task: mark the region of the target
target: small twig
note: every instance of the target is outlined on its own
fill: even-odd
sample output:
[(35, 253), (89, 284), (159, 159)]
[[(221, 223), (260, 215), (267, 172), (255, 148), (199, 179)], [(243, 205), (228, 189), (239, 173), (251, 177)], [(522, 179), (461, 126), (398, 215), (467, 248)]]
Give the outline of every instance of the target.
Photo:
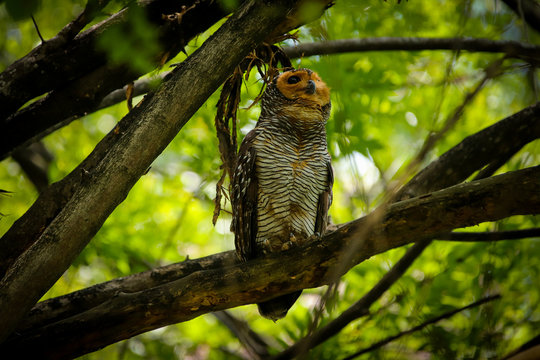
[(380, 298), (405, 272), (414, 261), (432, 241), (424, 240), (416, 243), (408, 249), (406, 253), (384, 276), (371, 290), (358, 301), (346, 310), (339, 316), (323, 327), (317, 330), (310, 335), (302, 339), (284, 351), (272, 358), (273, 360), (282, 359), (287, 359), (304, 354), (309, 350), (337, 334), (346, 326), (353, 321), (359, 318), (367, 315), (372, 304)]
[(33, 15), (31, 15), (31, 18), (33, 22), (35, 28), (38, 35), (41, 40), (42, 44), (45, 44), (46, 42), (42, 36), (40, 32), (39, 28), (35, 19)]
[(540, 228), (532, 228), (530, 229), (517, 230), (509, 231), (487, 232), (451, 232), (438, 235), (435, 240), (451, 241), (466, 242), (483, 242), (496, 241), (520, 239), (535, 237), (540, 237)]
[(349, 360), (357, 357), (363, 354), (370, 352), (379, 348), (403, 336), (408, 335), (417, 331), (421, 330), (429, 325), (433, 324), (440, 321), (451, 317), (458, 313), (472, 308), (477, 307), (485, 303), (501, 298), (500, 294), (488, 296), (480, 300), (463, 307), (447, 312), (439, 316), (433, 318), (421, 324), (410, 329), (389, 337), (378, 342), (365, 349), (363, 349), (355, 353), (344, 358), (343, 360)]

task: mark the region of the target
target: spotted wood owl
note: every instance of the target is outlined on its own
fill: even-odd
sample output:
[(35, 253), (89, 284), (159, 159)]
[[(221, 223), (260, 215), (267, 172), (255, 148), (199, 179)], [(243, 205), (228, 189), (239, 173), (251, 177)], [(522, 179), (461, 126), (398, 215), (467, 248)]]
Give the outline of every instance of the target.
[[(233, 213), (231, 228), (235, 235), (236, 252), (240, 259), (246, 261), (266, 253), (286, 250), (296, 244), (301, 244), (323, 234), (327, 226), (328, 212), (332, 199), (333, 172), (327, 146), (325, 126), (329, 116), (331, 105), (329, 88), (316, 73), (308, 69), (291, 69), (278, 75), (268, 85), (261, 101), (261, 114), (255, 128), (246, 135), (240, 147), (237, 166), (233, 179), (231, 200)], [(259, 314), (274, 321), (284, 316), (302, 292), (298, 291), (258, 304)]]

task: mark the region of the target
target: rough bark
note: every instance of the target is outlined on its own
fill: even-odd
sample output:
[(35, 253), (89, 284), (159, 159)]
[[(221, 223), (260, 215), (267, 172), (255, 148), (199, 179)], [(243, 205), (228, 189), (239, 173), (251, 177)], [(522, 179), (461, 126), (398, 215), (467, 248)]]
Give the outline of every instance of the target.
[[(353, 266), (374, 255), (419, 239), (431, 238), (439, 233), (488, 221), (492, 221), (515, 215), (540, 214), (540, 167), (534, 167), (460, 185), (390, 205), (381, 221), (373, 224), (373, 217), (379, 219), (378, 214), (372, 214), (346, 224), (320, 241), (301, 247), (244, 263), (222, 264), (215, 268), (208, 268), (208, 264), (217, 264), (230, 256), (226, 253), (216, 255), (219, 259), (214, 263), (211, 257), (203, 259), (199, 267), (194, 259), (190, 270), (164, 280), (161, 284), (148, 288), (148, 284), (140, 283), (137, 291), (117, 291), (102, 302), (87, 310), (49, 324), (19, 331), (0, 348), (3, 354), (13, 354), (29, 356), (36, 354), (46, 358), (65, 358), (93, 351), (111, 343), (169, 324), (185, 321), (209, 312), (263, 301), (275, 296), (306, 288), (321, 286), (329, 281), (329, 277), (339, 264), (345, 273)], [(353, 248), (352, 243), (360, 241), (360, 245), (347, 264), (342, 268), (343, 250)], [(371, 230), (367, 235), (363, 229), (369, 225)], [(153, 278), (150, 271), (144, 278)]]
[(131, 188), (195, 112), (226, 78), (249, 51), (259, 43), (283, 21), (295, 2), (275, 2), (249, 1), (243, 5), (218, 31), (172, 73), (169, 81), (165, 81), (155, 93), (148, 96), (143, 103), (132, 111), (101, 141), (90, 155), (71, 174), (42, 194), (27, 213), (18, 220), (1, 240), (4, 245), (12, 240), (19, 241), (25, 239), (26, 250), (13, 263), (0, 283), (0, 317), (4, 321), (0, 331), (0, 340), (5, 338), (14, 328), (18, 322), (67, 268), (96, 232), (118, 204), (124, 200)]

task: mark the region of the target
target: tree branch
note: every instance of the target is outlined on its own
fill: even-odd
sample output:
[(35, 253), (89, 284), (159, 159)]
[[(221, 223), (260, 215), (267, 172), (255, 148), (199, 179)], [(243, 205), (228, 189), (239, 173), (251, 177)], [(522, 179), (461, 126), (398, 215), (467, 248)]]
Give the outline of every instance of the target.
[(29, 247), (13, 263), (0, 283), (0, 317), (4, 321), (0, 331), (0, 339), (4, 339), (14, 328), (17, 323), (61, 275), (90, 240), (117, 205), (124, 200), (131, 188), (195, 112), (219, 86), (246, 55), (285, 19), (295, 2), (287, 2), (286, 8), (281, 1), (269, 4), (259, 1), (248, 1), (209, 39), (179, 67), (174, 70), (169, 80), (164, 82), (155, 93), (147, 97), (143, 103), (132, 111), (101, 141), (90, 155), (69, 175), (43, 193), (27, 213), (17, 221), (1, 240), (3, 246), (14, 237)]
[(374, 38), (344, 39), (300, 44), (284, 48), (285, 53), (292, 58), (352, 52), (379, 51), (412, 51), (435, 50), (464, 50), (472, 52), (478, 52), (503, 53), (510, 57), (514, 57), (537, 63), (540, 61), (540, 46), (521, 43), (516, 41), (500, 41), (477, 38), (425, 38), (381, 37)]
[[(342, 252), (363, 232), (363, 228), (372, 215), (362, 218), (346, 224), (334, 232), (324, 236), (322, 240), (288, 251), (274, 254), (245, 263), (237, 263), (212, 269), (188, 272), (180, 278), (169, 279), (160, 285), (135, 292), (118, 291), (103, 302), (92, 308), (42, 327), (27, 329), (15, 335), (0, 348), (3, 354), (29, 354), (33, 352), (52, 357), (62, 357), (69, 353), (79, 355), (146, 331), (170, 324), (185, 321), (209, 312), (267, 300), (273, 297), (301, 289), (320, 286), (329, 281), (328, 276), (335, 268)], [(474, 225), (486, 221), (493, 221), (515, 215), (540, 214), (540, 166), (526, 169), (460, 185), (390, 205), (382, 222), (375, 226), (361, 246), (348, 263), (344, 271), (374, 255), (411, 242), (415, 239), (424, 239), (452, 229)], [(212, 256), (204, 259), (204, 264), (215, 263)], [(218, 254), (221, 260), (230, 255)]]
[(462, 242), (484, 242), (508, 240), (531, 238), (532, 237), (540, 237), (540, 228), (534, 228), (528, 229), (507, 231), (487, 232), (454, 232), (439, 234), (436, 236), (435, 240), (455, 241)]
[(350, 360), (355, 358), (361, 355), (375, 350), (380, 348), (385, 345), (399, 338), (413, 333), (421, 330), (426, 327), (430, 325), (451, 317), (463, 311), (473, 308), (477, 307), (491, 301), (496, 300), (502, 298), (499, 294), (488, 296), (483, 298), (466, 306), (449, 311), (443, 314), (425, 321), (425, 322), (410, 329), (389, 337), (380, 341), (365, 349), (359, 351), (344, 358), (344, 360)]

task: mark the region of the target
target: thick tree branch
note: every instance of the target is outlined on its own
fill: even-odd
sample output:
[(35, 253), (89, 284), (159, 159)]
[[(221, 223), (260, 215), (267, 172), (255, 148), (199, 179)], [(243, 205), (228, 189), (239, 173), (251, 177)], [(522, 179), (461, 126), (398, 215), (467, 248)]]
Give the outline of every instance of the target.
[(1, 240), (3, 246), (15, 237), (20, 242), (22, 238), (29, 248), (17, 258), (0, 283), (0, 316), (4, 323), (0, 330), (0, 339), (4, 339), (14, 328), (17, 323), (67, 268), (96, 232), (118, 204), (124, 200), (131, 188), (195, 112), (226, 78), (243, 58), (252, 49), (283, 21), (295, 2), (287, 2), (287, 8), (279, 2), (248, 1), (204, 44), (172, 73), (169, 81), (165, 81), (155, 93), (147, 97), (143, 103), (132, 111), (100, 142), (92, 153), (71, 174), (42, 194), (27, 213), (17, 221)]
[(296, 58), (317, 55), (323, 55), (352, 52), (379, 51), (411, 51), (434, 50), (464, 50), (472, 52), (479, 52), (502, 53), (506, 54), (510, 57), (514, 57), (537, 63), (540, 61), (540, 46), (526, 44), (514, 41), (500, 41), (477, 38), (414, 38), (392, 37), (378, 37), (376, 38), (344, 39), (300, 44), (284, 48), (285, 53), (292, 58)]
[[(20, 355), (34, 352), (51, 357), (61, 357), (67, 354), (81, 354), (146, 331), (170, 324), (189, 320), (205, 313), (257, 302), (300, 289), (319, 286), (325, 284), (341, 258), (340, 254), (363, 232), (363, 226), (371, 221), (370, 215), (344, 225), (338, 230), (323, 237), (322, 241), (288, 251), (274, 254), (245, 263), (237, 263), (216, 268), (185, 273), (179, 278), (168, 279), (160, 285), (150, 288), (140, 283), (141, 291), (133, 292), (119, 291), (95, 307), (42, 327), (27, 329), (14, 335), (0, 349), (5, 354), (15, 353)], [(486, 221), (493, 221), (515, 215), (540, 214), (540, 167), (534, 167), (456, 186), (427, 195), (391, 204), (382, 222), (375, 226), (346, 266), (344, 271), (372, 256), (415, 240), (429, 238), (456, 228), (470, 226)], [(194, 260), (193, 269), (205, 267)], [(204, 264), (214, 263), (211, 257), (204, 259)], [(230, 255), (217, 254), (221, 261)]]
[(88, 310), (101, 304), (120, 293), (133, 293), (142, 291), (146, 289), (159, 286), (199, 271), (214, 270), (240, 264), (233, 250), (225, 252), (198, 259), (189, 259), (182, 262), (160, 267), (147, 271), (116, 279), (89, 287), (66, 295), (40, 302), (34, 306), (25, 319), (17, 328), (17, 332), (23, 332), (31, 328), (41, 327), (59, 321)]

